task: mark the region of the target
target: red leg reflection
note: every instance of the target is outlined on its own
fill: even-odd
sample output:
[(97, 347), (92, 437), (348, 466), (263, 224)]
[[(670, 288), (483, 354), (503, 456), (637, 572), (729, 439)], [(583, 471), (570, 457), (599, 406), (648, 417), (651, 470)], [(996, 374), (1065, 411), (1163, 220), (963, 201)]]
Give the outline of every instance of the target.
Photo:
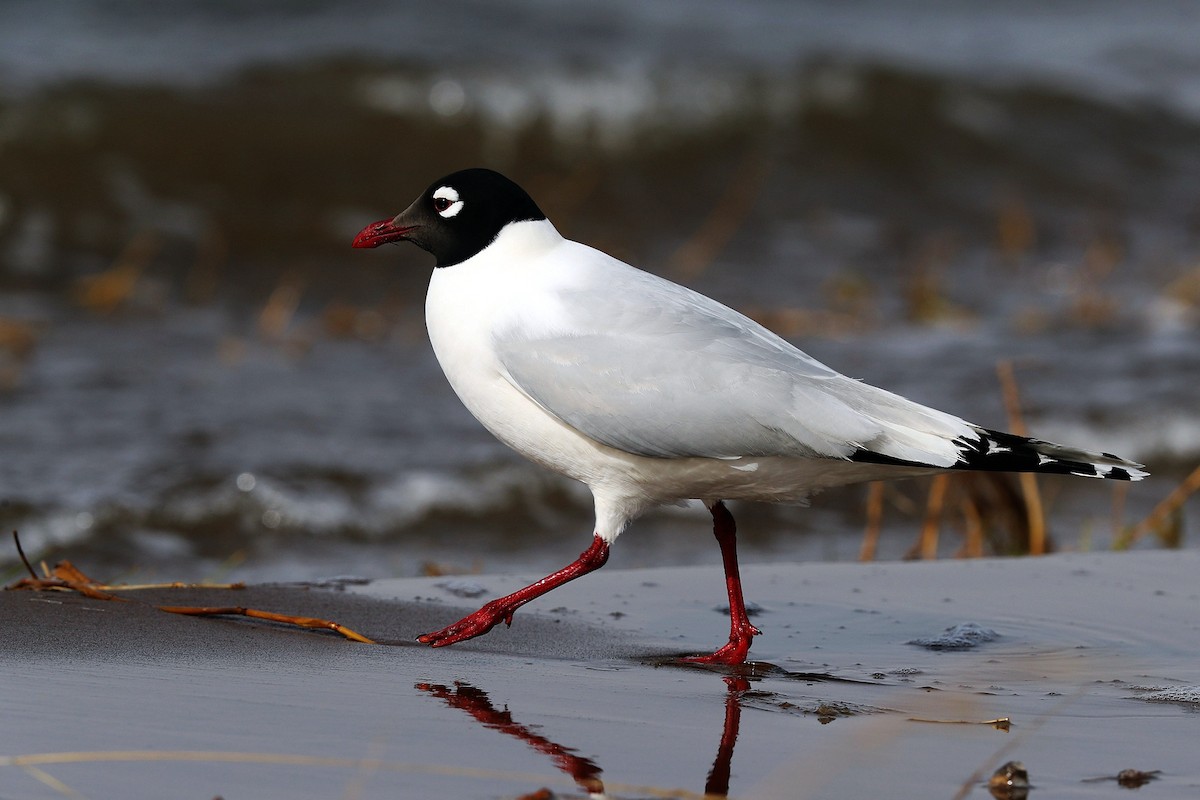
[(751, 624), (746, 611), (741, 584), (736, 551), (736, 527), (734, 519), (722, 502), (718, 501), (710, 508), (714, 521), (714, 534), (720, 547), (726, 579), (731, 619), (730, 641), (711, 655), (687, 657), (681, 660), (694, 663), (735, 665), (744, 663), (754, 636), (762, 632)]
[(437, 647), (449, 645), (485, 634), (501, 621), (511, 626), (513, 614), (522, 605), (576, 578), (600, 568), (606, 563), (609, 552), (609, 544), (595, 535), (592, 545), (570, 564), (530, 585), (504, 597), (488, 602), (483, 607), (446, 628), (420, 636), (417, 641)]
[(558, 769), (570, 775), (581, 789), (590, 794), (603, 794), (604, 788), (600, 776), (602, 769), (589, 759), (576, 755), (574, 751), (533, 732), (528, 727), (514, 722), (509, 711), (496, 709), (484, 691), (457, 681), (453, 690), (443, 685), (419, 683), (415, 687), (443, 700), (451, 707), (465, 711), (485, 726), (523, 741), (536, 751), (548, 755)]
[(728, 693), (726, 698), (724, 727), (717, 754), (705, 784), (705, 796), (726, 797), (728, 793), (732, 756), (739, 730), (741, 706), (740, 702), (742, 694), (750, 689), (749, 680), (740, 677), (726, 676), (724, 680), (728, 687)]

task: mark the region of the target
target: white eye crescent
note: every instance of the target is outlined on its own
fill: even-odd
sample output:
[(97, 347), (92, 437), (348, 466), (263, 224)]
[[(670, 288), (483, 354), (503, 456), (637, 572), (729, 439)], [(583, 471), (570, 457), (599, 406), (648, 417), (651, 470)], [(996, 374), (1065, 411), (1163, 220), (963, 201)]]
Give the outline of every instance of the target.
[(464, 204), (456, 190), (449, 186), (442, 186), (433, 193), (433, 205), (436, 212), (443, 218), (450, 218), (456, 216), (462, 209)]

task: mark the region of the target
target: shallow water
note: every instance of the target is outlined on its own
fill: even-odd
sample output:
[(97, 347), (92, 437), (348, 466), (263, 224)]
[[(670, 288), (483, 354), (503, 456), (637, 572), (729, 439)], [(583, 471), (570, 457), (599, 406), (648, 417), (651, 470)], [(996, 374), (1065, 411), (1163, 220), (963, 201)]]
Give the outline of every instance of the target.
[[(231, 357), (227, 316), (196, 309), (151, 319), (81, 320), (62, 315), (51, 322), (20, 388), (0, 398), (3, 413), (0, 524), (20, 532), (27, 551), (54, 559), (61, 554), (98, 569), (183, 580), (229, 572), (251, 579), (298, 580), (350, 573), (376, 577), (417, 574), (430, 562), (448, 570), (555, 569), (586, 545), (591, 501), (584, 489), (527, 465), (489, 437), (453, 398), (423, 340), (364, 343), (319, 338), (300, 356), (254, 338), (240, 339)], [(1136, 457), (1149, 448), (1156, 478), (1128, 491), (1125, 519), (1138, 519), (1178, 481), (1173, 448), (1186, 464), (1190, 406), (1171, 376), (1199, 368), (1200, 352), (1180, 347), (1131, 366), (1131, 382), (1148, 369), (1158, 376), (1142, 383), (1143, 402), (1130, 408), (1117, 397), (1078, 398), (1060, 390), (1064, 371), (1088, 377), (1116, 361), (1129, 343), (1100, 339), (1100, 346), (1053, 367), (1023, 371), (1026, 397), (1044, 398), (1046, 418), (1033, 429), (1046, 438), (1082, 442)], [(749, 563), (777, 559), (855, 559), (864, 527), (865, 490), (853, 487), (816, 497), (811, 508), (739, 506), (743, 559)], [(874, 338), (855, 342), (881, 360), (881, 384), (933, 401), (930, 379), (947, 389), (943, 408), (977, 405), (984, 409), (999, 405), (991, 385), (972, 403), (971, 375), (988, 384), (989, 358), (1004, 349), (979, 336), (974, 345), (987, 353), (949, 370), (942, 348), (961, 355), (965, 346), (924, 334), (923, 355), (910, 352), (916, 342)], [(698, 509), (667, 509), (636, 523), (613, 551), (618, 566), (718, 563), (705, 512)], [(1093, 481), (1044, 479), (1052, 536), (1067, 549), (1106, 548), (1113, 533), (1113, 485)], [(887, 507), (879, 558), (899, 558), (917, 535), (927, 483), (916, 481), (901, 486)], [(958, 517), (949, 517), (942, 552), (950, 555), (962, 544)], [(939, 364), (931, 379), (906, 373), (901, 362)], [(1001, 410), (971, 415), (1003, 426)], [(997, 521), (994, 547), (1004, 548), (1005, 526)], [(830, 350), (850, 351), (850, 343), (826, 344)]]
[[(1200, 784), (1194, 753), (1198, 669), (1195, 574), (1199, 554), (1160, 552), (881, 565), (823, 564), (755, 566), (743, 571), (748, 595), (761, 606), (751, 668), (733, 671), (674, 666), (668, 655), (712, 648), (729, 621), (718, 609), (724, 585), (718, 568), (601, 571), (519, 611), (512, 626), (468, 643), (436, 650), (410, 644), (415, 634), (455, 619), (468, 602), (438, 587), (443, 578), (389, 581), (339, 592), (281, 588), (141, 595), (154, 602), (233, 603), (333, 618), (393, 646), (360, 645), (310, 631), (162, 614), (148, 606), (14, 591), (0, 595), (6, 619), (5, 680), (0, 688), (7, 724), (0, 731), (0, 783), (12, 797), (60, 797), (64, 787), (84, 797), (157, 797), (184, 783), (214, 795), (517, 798), (544, 786), (571, 798), (602, 785), (610, 798), (695, 798), (708, 790), (735, 798), (914, 797), (988, 796), (981, 782), (1005, 761), (1023, 762), (1038, 793), (1093, 798), (1100, 780), (1127, 768), (1160, 772), (1149, 790), (1188, 797)], [(967, 621), (995, 631), (999, 638), (972, 648), (940, 652), (906, 643)], [(520, 586), (526, 576), (478, 577), (490, 596)], [(1156, 702), (1153, 692), (1174, 688), (1183, 700)]]
[[(520, 4), (499, 18), (486, 3), (470, 14), (346, 0), (310, 7), (186, 3), (170, 12), (130, 3), (4, 4), (0, 26), (0, 526), (19, 529), (30, 552), (175, 578), (228, 573), (259, 579), (415, 575), (427, 568), (554, 568), (586, 543), (591, 509), (586, 493), (518, 461), (481, 431), (452, 397), (425, 343), (420, 311), (429, 258), (412, 248), (353, 253), (346, 243), (364, 223), (400, 209), (437, 174), (483, 162), (521, 179), (566, 234), (711, 294), (762, 320), (837, 369), (992, 427), (1008, 427), (994, 370), (1000, 359), (1015, 362), (1027, 421), (1034, 435), (1145, 460), (1155, 476), (1124, 499), (1125, 521), (1139, 519), (1200, 460), (1200, 274), (1195, 210), (1200, 207), (1200, 56), (1188, 3), (1055, 5), (1016, 2), (989, 9), (910, 3), (903, 20), (877, 4), (749, 2), (699, 15), (683, 4)], [(855, 558), (865, 520), (861, 487), (819, 496), (811, 510), (739, 508), (746, 560)], [(639, 522), (613, 554), (625, 566), (717, 562), (702, 513), (669, 510)], [(1115, 527), (1111, 486), (1078, 481), (1045, 481), (1052, 533), (1061, 548), (1106, 548)], [(926, 486), (916, 482), (889, 495), (880, 558), (902, 557), (921, 522)], [(960, 522), (944, 535), (943, 554), (958, 550)], [(1010, 551), (1003, 529), (989, 551)]]

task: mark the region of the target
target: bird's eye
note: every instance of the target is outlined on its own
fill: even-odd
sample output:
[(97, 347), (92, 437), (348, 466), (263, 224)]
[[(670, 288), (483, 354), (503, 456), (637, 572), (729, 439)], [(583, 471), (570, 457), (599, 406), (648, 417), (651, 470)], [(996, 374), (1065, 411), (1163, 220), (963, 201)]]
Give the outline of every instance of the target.
[(463, 209), (463, 203), (457, 190), (449, 186), (441, 186), (433, 193), (432, 204), (435, 211), (439, 216), (448, 219), (456, 216)]

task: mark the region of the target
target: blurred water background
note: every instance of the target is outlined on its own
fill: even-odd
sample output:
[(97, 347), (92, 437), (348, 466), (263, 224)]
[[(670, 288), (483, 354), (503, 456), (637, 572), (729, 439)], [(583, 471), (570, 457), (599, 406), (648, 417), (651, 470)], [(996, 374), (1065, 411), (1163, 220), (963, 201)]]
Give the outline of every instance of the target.
[[(1200, 458), (1200, 6), (1189, 2), (775, 2), (473, 2), (438, 4), (345, 0), (298, 2), (11, 0), (0, 5), (0, 527), (19, 530), (29, 553), (142, 576), (299, 580), (345, 573), (377, 577), (450, 569), (538, 571), (562, 565), (589, 541), (589, 494), (525, 463), (486, 435), (453, 398), (426, 344), (421, 311), (430, 258), (415, 248), (351, 251), (348, 242), (362, 225), (401, 210), (433, 179), (464, 166), (491, 165), (524, 184), (565, 234), (734, 304), (840, 370), (992, 427), (1009, 427), (995, 365), (1014, 363), (1027, 426), (1040, 437), (1119, 453), (1149, 463), (1155, 477), (1124, 494), (1101, 482), (1045, 479), (1041, 486), (1056, 547), (1104, 547), (1170, 492)], [(863, 532), (865, 487), (820, 495), (811, 508), (741, 508), (743, 559), (856, 558)], [(670, 509), (638, 522), (614, 551), (614, 565), (720, 563), (702, 509)], [(1020, 548), (1019, 494), (1010, 481), (964, 481), (950, 492), (940, 549), (954, 554), (972, 521), (963, 500), (982, 515), (989, 553)], [(924, 517), (929, 482), (912, 481), (884, 493), (880, 558), (904, 555)], [(1186, 519), (1167, 526), (1188, 545)], [(15, 570), (15, 554), (0, 546), (0, 562)]]

